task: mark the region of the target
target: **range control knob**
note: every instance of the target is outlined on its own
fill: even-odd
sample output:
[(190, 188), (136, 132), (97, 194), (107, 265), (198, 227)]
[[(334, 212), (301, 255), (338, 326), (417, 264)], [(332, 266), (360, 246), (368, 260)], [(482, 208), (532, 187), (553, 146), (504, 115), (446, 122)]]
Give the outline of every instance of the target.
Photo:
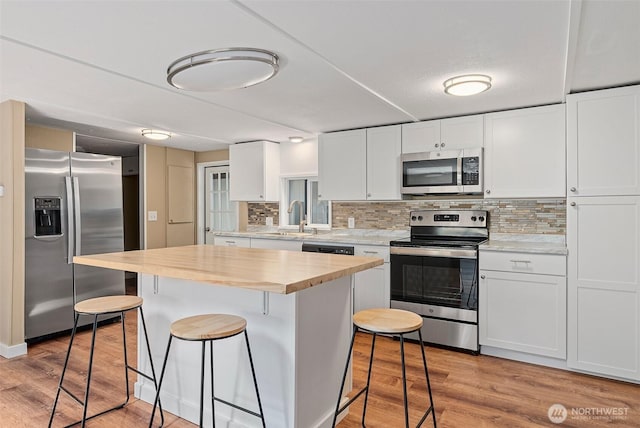
[(411, 216), (411, 220), (414, 221), (415, 221), (417, 217), (415, 216)]
[(486, 219), (485, 218), (484, 216), (479, 216), (478, 220), (482, 222)]
[(418, 221), (422, 221), (423, 220), (423, 216), (418, 216)]
[(475, 216), (471, 216), (471, 220), (475, 222), (477, 219), (477, 217)]

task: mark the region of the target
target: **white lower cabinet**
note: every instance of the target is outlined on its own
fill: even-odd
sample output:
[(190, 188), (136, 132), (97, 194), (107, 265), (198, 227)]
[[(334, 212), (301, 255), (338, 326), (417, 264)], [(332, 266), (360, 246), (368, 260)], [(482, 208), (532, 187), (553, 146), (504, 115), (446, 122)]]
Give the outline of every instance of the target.
[(390, 279), (389, 248), (380, 246), (354, 246), (354, 252), (356, 256), (364, 256), (379, 257), (384, 259), (384, 264), (371, 269), (359, 272), (354, 275), (354, 298), (353, 309), (355, 313), (361, 310), (375, 308), (388, 308), (390, 304)]
[(640, 380), (640, 196), (605, 196), (569, 198), (567, 213), (567, 240), (569, 253), (568, 266), (568, 367), (603, 375), (635, 380)]
[(251, 248), (277, 249), (278, 250), (301, 251), (302, 247), (302, 241), (298, 240), (267, 239), (257, 238), (251, 238)]
[(562, 255), (546, 255), (506, 252), (480, 251), (479, 324), (479, 344), (509, 350), (566, 360), (566, 257)]

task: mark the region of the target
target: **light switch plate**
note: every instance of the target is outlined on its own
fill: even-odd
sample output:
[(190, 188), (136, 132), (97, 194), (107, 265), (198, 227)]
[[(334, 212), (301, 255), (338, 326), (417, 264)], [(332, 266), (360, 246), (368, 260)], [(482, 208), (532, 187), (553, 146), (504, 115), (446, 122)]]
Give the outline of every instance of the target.
[(266, 226), (273, 226), (273, 217), (266, 217)]
[(349, 217), (348, 220), (348, 228), (352, 229), (355, 228), (355, 219), (353, 217)]
[(148, 211), (148, 221), (157, 221), (158, 215), (157, 216), (157, 211)]

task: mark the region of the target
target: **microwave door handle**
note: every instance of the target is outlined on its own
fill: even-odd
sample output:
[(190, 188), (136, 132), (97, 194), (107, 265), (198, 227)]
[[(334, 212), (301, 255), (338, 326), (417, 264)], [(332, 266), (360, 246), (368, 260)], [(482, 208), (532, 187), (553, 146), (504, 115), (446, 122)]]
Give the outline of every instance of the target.
[(463, 174), (462, 167), (462, 160), (463, 160), (462, 156), (458, 156), (456, 160), (456, 166), (457, 166), (456, 170), (457, 172), (456, 177), (456, 181), (455, 185), (460, 186), (462, 186), (462, 178)]

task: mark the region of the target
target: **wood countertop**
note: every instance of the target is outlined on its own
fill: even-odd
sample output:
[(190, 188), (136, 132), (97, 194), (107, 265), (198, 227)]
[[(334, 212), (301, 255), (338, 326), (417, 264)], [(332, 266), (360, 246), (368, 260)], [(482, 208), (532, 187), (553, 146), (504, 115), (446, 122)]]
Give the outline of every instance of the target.
[(74, 257), (74, 263), (79, 264), (148, 274), (277, 293), (288, 294), (383, 264), (383, 259), (379, 258), (252, 248), (245, 248), (203, 245), (187, 246), (91, 255)]

